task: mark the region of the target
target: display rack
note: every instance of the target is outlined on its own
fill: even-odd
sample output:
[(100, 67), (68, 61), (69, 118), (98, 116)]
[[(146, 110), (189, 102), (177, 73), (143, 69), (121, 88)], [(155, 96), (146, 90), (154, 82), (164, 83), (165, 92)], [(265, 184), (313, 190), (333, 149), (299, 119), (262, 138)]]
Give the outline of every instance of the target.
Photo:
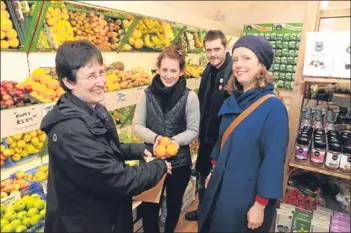
[[(289, 168), (299, 168), (304, 170), (341, 178), (348, 180), (351, 180), (350, 174), (344, 174), (337, 171), (331, 171), (324, 168), (317, 168), (307, 164), (300, 164), (294, 161), (294, 155), (296, 144), (296, 139), (298, 132), (299, 122), (305, 90), (306, 86), (312, 83), (350, 83), (350, 77), (349, 79), (334, 77), (309, 77), (303, 75), (303, 69), (305, 56), (306, 40), (306, 32), (319, 32), (320, 21), (323, 19), (336, 18), (350, 18), (350, 8), (336, 9), (320, 9), (320, 5), (321, 1), (312, 1), (306, 3), (305, 19), (304, 22), (298, 59), (297, 68), (294, 84), (294, 88), (292, 92), (291, 97), (289, 116), (289, 143), (286, 156), (284, 178), (284, 193), (287, 189), (287, 185), (289, 177)], [(343, 94), (343, 96), (350, 97), (350, 95)], [(344, 29), (350, 29), (349, 27)]]

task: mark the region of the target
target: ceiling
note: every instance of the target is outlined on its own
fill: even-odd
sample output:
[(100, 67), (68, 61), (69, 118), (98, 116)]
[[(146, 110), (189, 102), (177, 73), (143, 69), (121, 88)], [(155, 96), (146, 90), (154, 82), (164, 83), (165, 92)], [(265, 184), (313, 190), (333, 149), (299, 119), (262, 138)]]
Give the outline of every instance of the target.
[(162, 3), (170, 7), (185, 11), (189, 13), (207, 18), (213, 20), (217, 20), (219, 19), (230, 26), (238, 28), (242, 28), (243, 24), (258, 23), (272, 23), (303, 22), (305, 3), (304, 1), (163, 1)]

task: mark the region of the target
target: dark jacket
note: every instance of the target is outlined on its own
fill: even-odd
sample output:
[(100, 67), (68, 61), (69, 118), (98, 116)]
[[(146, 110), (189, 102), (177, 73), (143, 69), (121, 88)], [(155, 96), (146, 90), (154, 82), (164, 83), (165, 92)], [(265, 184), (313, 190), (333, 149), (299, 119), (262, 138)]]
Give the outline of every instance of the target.
[[(147, 98), (146, 106), (147, 110), (146, 127), (157, 134), (169, 137), (172, 137), (186, 131), (187, 127), (186, 120), (186, 106), (190, 89), (186, 88), (182, 95), (172, 109), (165, 113), (163, 113), (162, 109), (159, 103), (156, 99), (155, 96), (148, 87), (145, 91)], [(189, 145), (180, 146), (177, 156), (167, 159), (171, 163), (173, 168), (191, 165), (191, 160), (190, 149)], [(147, 143), (147, 148), (152, 152), (153, 145)]]
[[(200, 111), (201, 116), (199, 137), (200, 141), (200, 146), (206, 144), (214, 145), (216, 143), (218, 136), (218, 131), (221, 120), (221, 116), (218, 116), (218, 113), (225, 99), (230, 96), (224, 89), (228, 80), (232, 73), (232, 66), (231, 57), (229, 53), (227, 53), (224, 64), (222, 66), (218, 71), (215, 79), (214, 86), (212, 95), (210, 94), (211, 88), (211, 73), (210, 71), (212, 66), (209, 62), (203, 73), (199, 89), (199, 93)], [(208, 153), (198, 155), (196, 167), (199, 171), (206, 173), (211, 169), (211, 159), (209, 155), (212, 151), (208, 151)], [(205, 117), (205, 111), (209, 111), (208, 113), (209, 117)], [(209, 101), (210, 109), (206, 108), (208, 100)], [(222, 87), (220, 90), (220, 84)]]
[(233, 95), (225, 101), (219, 113), (223, 117), (220, 128), (220, 136), (211, 155), (212, 158), (217, 161), (215, 166), (201, 205), (199, 215), (199, 232), (248, 232), (247, 225), (247, 213), (255, 201), (256, 195), (272, 200), (272, 204), (266, 207), (264, 227), (269, 227), (262, 232), (268, 232), (275, 211), (274, 204), (274, 200), (282, 198), (283, 192), (284, 163), (289, 132), (287, 111), (280, 99), (274, 97), (267, 100), (261, 105), (244, 120), (241, 123), (228, 138), (221, 152), (220, 149), (220, 144), (223, 133), (238, 115), (258, 99), (267, 94), (273, 94), (273, 84), (268, 84), (266, 89), (254, 90), (250, 90), (238, 97)]
[(97, 105), (95, 109), (90, 108), (83, 101), (71, 94), (65, 94), (59, 100), (56, 106), (44, 118), (40, 128), (48, 134), (49, 170), (45, 232), (133, 232), (132, 215), (132, 197), (156, 185), (167, 170), (164, 160), (157, 160), (134, 167), (125, 166), (124, 160), (142, 158), (145, 145), (121, 144), (119, 141), (117, 131), (112, 118), (104, 106)]

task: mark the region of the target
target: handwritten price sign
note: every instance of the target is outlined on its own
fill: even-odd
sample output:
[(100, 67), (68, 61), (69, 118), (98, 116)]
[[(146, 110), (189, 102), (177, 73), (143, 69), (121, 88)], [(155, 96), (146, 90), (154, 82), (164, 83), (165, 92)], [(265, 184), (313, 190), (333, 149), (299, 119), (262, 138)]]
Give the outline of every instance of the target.
[(37, 124), (39, 121), (38, 115), (35, 108), (31, 108), (33, 109), (22, 109), (17, 111), (13, 113), (14, 115), (13, 119), (14, 121), (15, 128), (22, 128)]
[(119, 91), (118, 93), (117, 91), (117, 96), (116, 100), (117, 104), (124, 104), (122, 103), (126, 102), (127, 98), (127, 95), (125, 91)]
[(44, 104), (43, 109), (43, 116), (45, 116), (48, 112), (52, 110), (56, 104), (55, 102), (53, 103)]

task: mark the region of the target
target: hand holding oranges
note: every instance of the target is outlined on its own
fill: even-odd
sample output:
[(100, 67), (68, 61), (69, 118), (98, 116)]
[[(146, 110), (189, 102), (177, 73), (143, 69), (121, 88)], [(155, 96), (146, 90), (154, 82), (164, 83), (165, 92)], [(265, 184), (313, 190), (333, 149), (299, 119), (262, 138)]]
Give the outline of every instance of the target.
[(158, 136), (155, 141), (154, 148), (154, 153), (157, 158), (161, 158), (162, 159), (166, 157), (173, 157), (177, 155), (179, 148), (179, 146), (175, 140), (171, 140), (170, 138), (161, 136)]

